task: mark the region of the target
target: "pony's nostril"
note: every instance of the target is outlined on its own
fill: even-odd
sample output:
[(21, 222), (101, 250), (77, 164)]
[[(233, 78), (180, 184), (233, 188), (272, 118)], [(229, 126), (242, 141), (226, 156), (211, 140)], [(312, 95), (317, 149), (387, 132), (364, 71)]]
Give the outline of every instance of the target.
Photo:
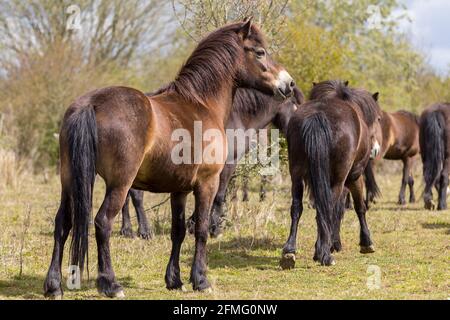
[(290, 87), (293, 88), (295, 87), (295, 82), (292, 80), (290, 83)]

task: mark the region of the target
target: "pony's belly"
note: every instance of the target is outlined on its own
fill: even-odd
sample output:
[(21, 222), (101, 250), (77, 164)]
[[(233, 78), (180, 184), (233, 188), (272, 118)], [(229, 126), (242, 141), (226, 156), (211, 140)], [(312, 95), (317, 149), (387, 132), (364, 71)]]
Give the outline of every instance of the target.
[(156, 165), (149, 165), (141, 167), (133, 183), (133, 188), (139, 189), (156, 193), (188, 192), (192, 191), (196, 177), (197, 166), (191, 165), (182, 165), (178, 166), (172, 165), (168, 167), (164, 167)]

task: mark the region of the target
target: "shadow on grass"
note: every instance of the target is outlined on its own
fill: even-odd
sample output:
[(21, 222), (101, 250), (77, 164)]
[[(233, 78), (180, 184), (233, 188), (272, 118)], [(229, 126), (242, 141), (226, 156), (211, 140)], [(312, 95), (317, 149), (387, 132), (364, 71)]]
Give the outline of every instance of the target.
[(266, 269), (273, 269), (278, 267), (279, 257), (259, 255), (254, 254), (259, 250), (263, 250), (272, 251), (281, 250), (283, 244), (270, 238), (237, 237), (226, 241), (217, 241), (209, 245), (210, 252), (209, 257), (209, 267), (213, 269), (227, 267), (239, 269), (247, 268)]
[[(0, 280), (0, 295), (10, 298), (17, 299), (44, 299), (43, 293), (44, 293), (43, 287), (45, 278), (41, 276), (25, 275), (13, 277), (11, 280)], [(82, 289), (78, 292), (82, 293), (84, 291), (95, 288), (95, 278), (91, 277), (90, 281), (84, 280), (82, 283)], [(118, 278), (118, 282), (125, 287), (133, 287), (133, 279), (130, 277)], [(65, 287), (64, 283), (65, 279), (63, 279), (63, 288)], [(100, 297), (96, 295), (91, 298)], [(64, 292), (68, 292), (66, 288)]]
[(378, 203), (375, 208), (373, 204), (368, 211), (423, 211), (424, 209), (416, 207), (410, 207), (414, 204), (400, 205), (396, 202), (390, 201), (391, 202), (386, 202)]
[(10, 280), (0, 280), (0, 295), (11, 298), (26, 299), (43, 299), (43, 287), (44, 279), (43, 277), (27, 275), (20, 276), (16, 276)]
[(450, 223), (443, 222), (439, 222), (437, 223), (423, 223), (422, 226), (423, 228), (428, 229), (447, 229), (445, 233), (448, 234), (450, 234)]

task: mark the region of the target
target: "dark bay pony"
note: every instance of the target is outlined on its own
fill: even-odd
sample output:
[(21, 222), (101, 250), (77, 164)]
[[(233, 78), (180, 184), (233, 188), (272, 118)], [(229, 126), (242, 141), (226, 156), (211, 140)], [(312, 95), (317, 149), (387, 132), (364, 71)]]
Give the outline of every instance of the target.
[[(231, 113), (226, 125), (226, 129), (241, 130), (246, 132), (250, 129), (259, 130), (265, 128), (271, 123), (286, 135), (287, 127), (290, 117), (304, 101), (304, 94), (295, 86), (293, 97), (283, 102), (259, 91), (252, 89), (247, 89), (239, 88), (236, 92)], [(244, 153), (237, 155), (237, 147), (233, 148), (234, 152), (232, 156), (234, 161), (225, 165), (220, 175), (220, 181), (218, 191), (214, 199), (210, 222), (210, 236), (215, 237), (221, 234), (224, 214), (223, 209), (228, 186), (237, 166), (239, 161), (249, 150), (250, 145), (248, 139), (246, 139)], [(122, 210), (122, 223), (121, 234), (131, 238), (133, 235), (128, 205), (130, 197), (136, 211), (138, 223), (138, 235), (145, 240), (151, 237), (151, 229), (146, 217), (143, 205), (143, 191), (131, 189), (127, 200)], [(194, 216), (191, 216), (188, 220), (188, 229), (193, 234), (195, 225)], [(229, 147), (231, 143), (236, 143), (233, 141), (228, 141)]]
[(437, 210), (447, 210), (447, 190), (449, 182), (450, 164), (450, 103), (437, 103), (427, 108), (422, 114), (420, 118), (420, 132), (419, 137), (422, 161), (423, 163), (423, 174), (425, 183), (424, 200), (426, 209), (431, 210), (435, 210), (435, 205), (433, 201), (432, 189), (434, 185), (438, 190), (438, 201)]
[(370, 161), (365, 173), (366, 180), (367, 201), (367, 205), (371, 202), (380, 194), (373, 171), (374, 161), (383, 158), (389, 160), (401, 160), (403, 163), (403, 173), (398, 203), (402, 205), (406, 204), (405, 195), (407, 184), (409, 187), (410, 195), (409, 200), (410, 204), (415, 202), (414, 185), (414, 179), (412, 173), (412, 167), (414, 162), (414, 158), (420, 153), (419, 138), (419, 117), (411, 112), (401, 110), (393, 113), (382, 112), (381, 126), (382, 130), (381, 149), (379, 156), (374, 160)]
[(365, 216), (366, 210), (363, 193), (364, 187), (363, 173), (369, 159), (379, 150), (375, 150), (377, 145), (376, 135), (380, 130), (381, 111), (375, 99), (366, 90), (350, 88), (344, 82), (332, 80), (316, 84), (312, 89), (310, 101), (302, 105), (291, 118), (287, 134), (290, 173), (292, 182), (291, 227), (289, 237), (282, 251), (281, 268), (288, 269), (295, 266), (296, 238), (299, 220), (303, 210), (302, 202), (305, 182), (314, 197), (318, 230), (314, 259), (324, 265), (331, 265), (335, 263), (332, 252), (341, 250), (339, 231), (344, 209), (347, 187), (354, 198), (355, 209), (361, 226), (360, 239), (361, 253), (370, 253), (374, 251)]
[[(109, 242), (114, 218), (122, 207), (130, 187), (161, 193), (171, 193), (172, 221), (172, 251), (166, 271), (165, 280), (168, 289), (182, 289), (179, 261), (180, 252), (186, 229), (184, 214), (187, 194), (194, 191), (196, 219), (195, 234), (195, 251), (190, 279), (194, 290), (203, 290), (211, 288), (207, 278), (206, 247), (211, 206), (219, 184), (219, 176), (225, 162), (227, 147), (224, 126), (231, 109), (233, 96), (237, 87), (250, 87), (284, 98), (291, 95), (294, 84), (289, 74), (266, 54), (266, 44), (260, 30), (249, 21), (227, 25), (211, 33), (200, 42), (175, 79), (164, 93), (149, 98), (142, 92), (127, 87), (111, 87), (94, 91), (79, 98), (71, 105), (64, 116), (60, 137), (61, 179), (62, 186), (61, 203), (55, 220), (54, 247), (52, 261), (44, 284), (45, 296), (56, 298), (62, 295), (61, 276), (61, 264), (65, 242), (72, 228), (71, 264), (79, 267), (82, 272), (88, 248), (88, 232), (92, 207), (92, 191), (96, 174), (100, 175), (106, 183), (105, 198), (95, 218), (95, 234), (98, 251), (98, 270), (97, 287), (99, 292), (109, 297), (123, 296), (123, 289), (117, 282), (112, 266)], [(192, 152), (189, 163), (175, 164), (173, 151), (180, 141), (172, 141), (172, 134), (178, 128), (190, 134), (188, 142)], [(199, 150), (194, 139), (195, 122), (201, 122), (202, 135)], [(219, 131), (220, 136), (207, 139), (204, 135), (207, 130)], [(217, 157), (211, 161), (209, 155), (201, 151), (206, 149)]]

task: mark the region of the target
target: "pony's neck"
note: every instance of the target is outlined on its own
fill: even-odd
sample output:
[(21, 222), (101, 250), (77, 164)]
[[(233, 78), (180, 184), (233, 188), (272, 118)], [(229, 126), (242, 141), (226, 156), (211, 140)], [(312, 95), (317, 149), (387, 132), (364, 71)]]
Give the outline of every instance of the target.
[(292, 116), (296, 109), (293, 106), (292, 110), (290, 107), (288, 110), (283, 109), (280, 105), (280, 110), (274, 118), (272, 122), (276, 128), (278, 128), (282, 132), (285, 137), (287, 136), (287, 131), (289, 122)]
[(230, 111), (234, 92), (236, 86), (235, 82), (244, 54), (239, 37), (235, 31), (236, 26), (228, 26), (213, 33), (208, 36), (201, 42), (181, 69), (177, 77), (170, 87), (189, 102), (209, 109), (212, 114), (217, 113), (221, 119), (225, 120), (228, 116)]

